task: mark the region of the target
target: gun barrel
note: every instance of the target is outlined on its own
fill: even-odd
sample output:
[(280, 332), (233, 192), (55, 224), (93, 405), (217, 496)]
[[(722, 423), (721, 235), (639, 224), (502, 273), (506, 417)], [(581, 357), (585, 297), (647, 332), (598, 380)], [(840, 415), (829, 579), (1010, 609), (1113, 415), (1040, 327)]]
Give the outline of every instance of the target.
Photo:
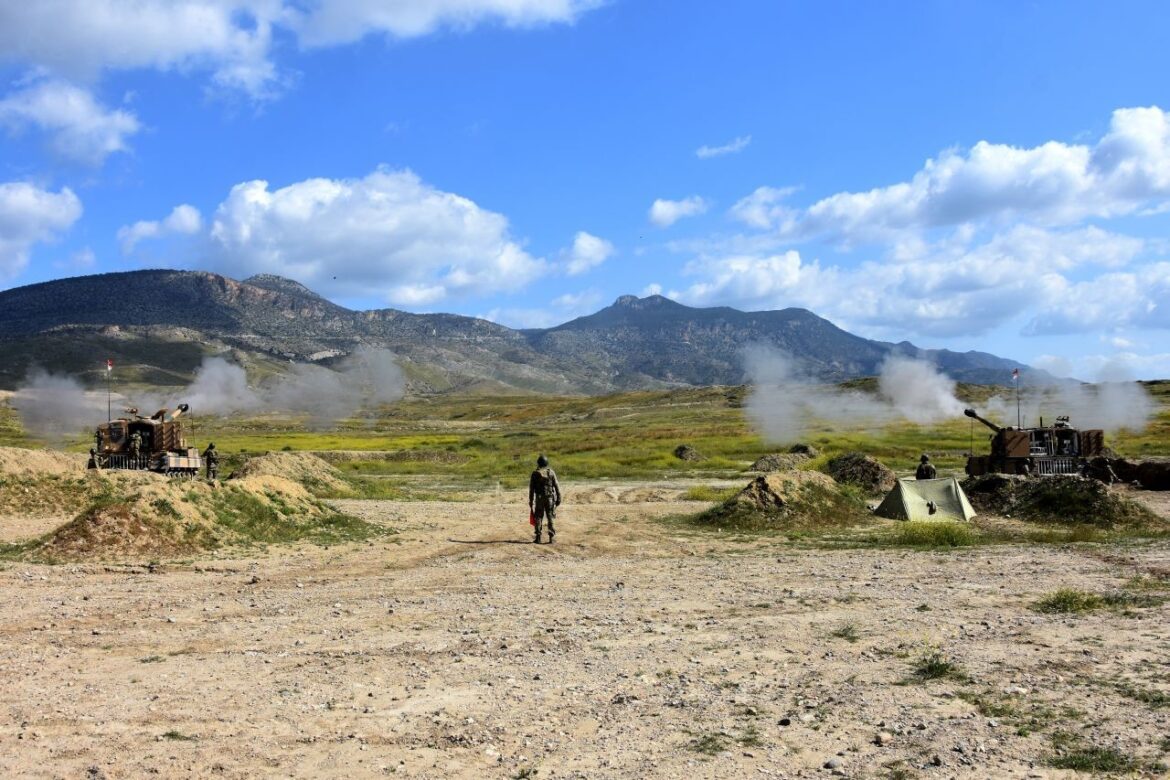
[(974, 409), (969, 408), (964, 410), (964, 414), (969, 417), (979, 421), (997, 433), (1001, 432), (1002, 428), (977, 414)]

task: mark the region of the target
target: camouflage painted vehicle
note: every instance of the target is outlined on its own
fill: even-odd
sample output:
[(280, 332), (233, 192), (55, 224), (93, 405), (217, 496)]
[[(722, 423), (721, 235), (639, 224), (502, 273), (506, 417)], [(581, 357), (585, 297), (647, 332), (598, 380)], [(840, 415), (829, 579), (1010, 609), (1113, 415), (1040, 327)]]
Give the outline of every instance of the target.
[(982, 456), (969, 455), (965, 471), (970, 477), (991, 473), (1017, 474), (1041, 476), (1060, 474), (1081, 474), (1090, 460), (1105, 454), (1103, 430), (1079, 430), (1071, 427), (1068, 416), (1057, 417), (1054, 425), (1045, 428), (1042, 417), (1040, 427), (1026, 428), (1001, 427), (980, 416), (972, 409), (965, 409), (965, 415), (982, 423), (993, 431), (990, 454)]
[(136, 409), (126, 409), (127, 417), (115, 419), (98, 426), (95, 433), (95, 447), (91, 449), (90, 468), (144, 470), (179, 476), (195, 476), (204, 463), (197, 448), (187, 446), (183, 436), (182, 423), (177, 419), (189, 409), (188, 404), (179, 404), (174, 410), (162, 409), (148, 417), (140, 416)]

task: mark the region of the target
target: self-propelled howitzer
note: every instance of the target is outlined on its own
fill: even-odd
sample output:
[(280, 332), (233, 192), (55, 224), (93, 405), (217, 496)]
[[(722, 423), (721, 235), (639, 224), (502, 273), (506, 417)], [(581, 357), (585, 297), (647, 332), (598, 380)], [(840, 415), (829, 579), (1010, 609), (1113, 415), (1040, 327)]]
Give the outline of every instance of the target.
[(91, 451), (90, 468), (146, 470), (180, 476), (194, 476), (203, 464), (197, 448), (187, 446), (179, 418), (190, 409), (187, 404), (179, 404), (173, 410), (164, 408), (147, 417), (139, 415), (136, 408), (125, 409), (127, 416), (99, 425), (95, 432), (94, 447)]
[(965, 415), (984, 424), (994, 432), (990, 439), (991, 450), (989, 455), (976, 456), (972, 453), (968, 458), (965, 472), (971, 476), (993, 473), (1035, 475), (1080, 474), (1089, 459), (1102, 455), (1104, 450), (1104, 434), (1102, 430), (1079, 430), (1071, 427), (1067, 416), (1057, 417), (1054, 425), (1045, 427), (1042, 418), (1040, 427), (1032, 428), (1001, 427), (977, 414), (974, 409), (964, 409)]

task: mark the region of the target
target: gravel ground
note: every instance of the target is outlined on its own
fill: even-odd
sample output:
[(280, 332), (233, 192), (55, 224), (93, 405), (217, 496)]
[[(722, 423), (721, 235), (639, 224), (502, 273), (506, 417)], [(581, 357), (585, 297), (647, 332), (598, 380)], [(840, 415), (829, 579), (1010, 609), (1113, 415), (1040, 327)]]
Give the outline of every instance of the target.
[[(1100, 751), (1137, 762), (1130, 775), (1162, 776), (1155, 765), (1170, 758), (1170, 606), (1157, 604), (1066, 615), (1038, 614), (1030, 605), (1060, 587), (1111, 593), (1141, 578), (1146, 594), (1170, 594), (1170, 543), (1118, 547), (992, 546), (940, 554), (894, 550), (801, 550), (770, 540), (743, 541), (698, 534), (656, 518), (700, 508), (641, 485), (649, 498), (565, 504), (556, 545), (531, 545), (522, 496), (485, 496), (474, 502), (336, 502), (346, 510), (399, 530), (375, 543), (328, 548), (301, 547), (148, 565), (100, 564), (49, 566), (2, 563), (0, 588), (6, 615), (0, 632), (0, 777), (352, 777), (481, 778), (806, 777), (904, 778), (1073, 777), (1078, 773), (1049, 766), (1056, 747)], [(933, 657), (954, 667), (947, 677), (919, 680), (914, 670)]]

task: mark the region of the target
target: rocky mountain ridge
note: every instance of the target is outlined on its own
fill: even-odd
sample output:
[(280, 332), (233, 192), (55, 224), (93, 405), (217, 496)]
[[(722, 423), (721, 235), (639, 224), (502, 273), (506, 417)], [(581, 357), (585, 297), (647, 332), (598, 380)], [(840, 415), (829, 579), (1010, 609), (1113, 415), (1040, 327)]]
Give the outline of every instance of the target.
[(288, 361), (328, 361), (364, 345), (386, 348), (398, 355), (415, 391), (516, 390), (587, 394), (678, 386), (739, 384), (745, 381), (741, 353), (746, 344), (766, 344), (789, 353), (812, 375), (831, 382), (873, 375), (891, 353), (932, 360), (956, 380), (980, 383), (1004, 383), (1019, 363), (984, 353), (922, 350), (909, 343), (892, 344), (860, 338), (801, 308), (748, 313), (727, 307), (692, 308), (660, 296), (621, 296), (612, 306), (551, 328), (516, 330), (483, 319), (451, 314), (417, 314), (394, 309), (355, 311), (339, 306), (292, 280), (266, 274), (240, 281), (204, 271), (147, 270), (61, 279), (0, 292), (0, 386), (15, 387), (31, 366), (83, 375), (98, 373), (107, 357), (137, 369), (143, 381), (178, 384), (196, 368), (204, 355), (230, 351), (239, 362), (276, 365)]

